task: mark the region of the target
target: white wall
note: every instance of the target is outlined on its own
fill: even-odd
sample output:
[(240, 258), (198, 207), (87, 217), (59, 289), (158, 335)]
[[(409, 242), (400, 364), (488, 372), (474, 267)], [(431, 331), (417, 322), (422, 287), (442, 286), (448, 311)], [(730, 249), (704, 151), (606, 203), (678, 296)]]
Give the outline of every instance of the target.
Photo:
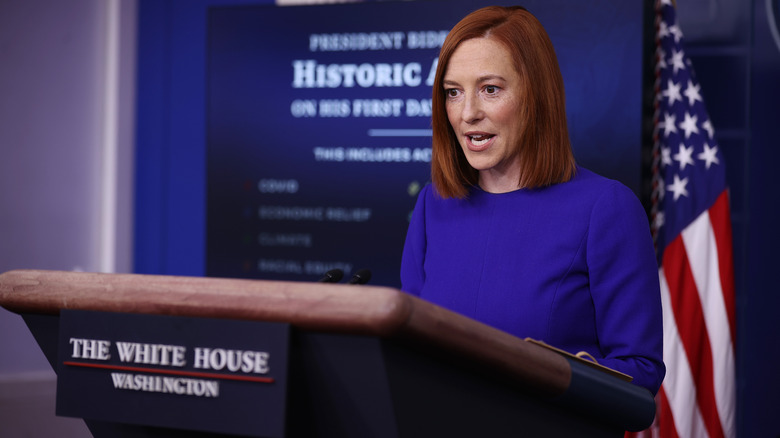
[[(136, 0), (0, 0), (0, 272), (16, 269), (43, 269), (127, 272), (131, 271), (133, 134)], [(0, 436), (83, 436), (88, 433), (80, 420), (62, 419), (54, 416), (54, 373), (19, 316), (0, 308)]]

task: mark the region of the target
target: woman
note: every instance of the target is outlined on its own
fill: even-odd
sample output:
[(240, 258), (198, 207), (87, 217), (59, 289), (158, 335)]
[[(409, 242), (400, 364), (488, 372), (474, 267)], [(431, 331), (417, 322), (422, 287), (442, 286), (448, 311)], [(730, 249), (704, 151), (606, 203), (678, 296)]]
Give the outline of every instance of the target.
[(567, 131), (563, 82), (552, 44), (540, 23), (523, 8), (487, 7), (471, 13), (453, 28), (442, 46), (433, 91), (433, 137), (432, 184), (425, 187), (419, 195), (406, 238), (401, 270), (402, 290), (515, 335), (533, 338), (573, 353), (586, 351), (605, 366), (633, 376), (634, 382), (656, 394), (665, 373), (662, 357), (662, 329), (659, 284), (653, 247), (644, 210), (632, 192), (621, 184), (597, 175), (575, 164)]

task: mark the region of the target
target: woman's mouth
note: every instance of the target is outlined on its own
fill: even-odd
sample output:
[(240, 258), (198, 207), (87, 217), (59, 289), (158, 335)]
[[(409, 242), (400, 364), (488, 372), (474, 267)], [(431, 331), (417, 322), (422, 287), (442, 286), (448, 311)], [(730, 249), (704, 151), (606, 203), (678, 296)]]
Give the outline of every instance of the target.
[(465, 134), (468, 140), (469, 148), (474, 151), (480, 151), (486, 149), (489, 145), (490, 141), (496, 136), (492, 134), (480, 133), (476, 133), (474, 134)]
[(478, 135), (474, 136), (469, 136), (472, 143), (476, 146), (481, 146), (487, 143), (492, 137), (491, 135)]

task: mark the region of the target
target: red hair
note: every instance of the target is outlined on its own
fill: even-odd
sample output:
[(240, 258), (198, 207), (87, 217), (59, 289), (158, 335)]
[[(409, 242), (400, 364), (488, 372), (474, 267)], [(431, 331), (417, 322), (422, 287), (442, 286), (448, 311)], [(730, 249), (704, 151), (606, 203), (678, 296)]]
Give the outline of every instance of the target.
[(464, 155), (447, 117), (443, 81), (452, 54), (463, 41), (475, 38), (489, 38), (502, 44), (511, 55), (521, 79), (521, 92), (526, 101), (518, 113), (523, 131), (520, 144), (515, 146), (515, 153), (520, 159), (522, 168), (519, 183), (520, 187), (537, 188), (567, 181), (573, 177), (576, 167), (569, 138), (565, 110), (565, 98), (563, 80), (554, 49), (548, 35), (537, 19), (522, 7), (504, 7), (493, 6), (480, 9), (466, 16), (450, 31), (441, 48), (433, 89), (432, 104), (432, 179), (438, 193), (443, 197), (465, 198), (470, 187), (478, 184), (478, 172), (470, 166)]

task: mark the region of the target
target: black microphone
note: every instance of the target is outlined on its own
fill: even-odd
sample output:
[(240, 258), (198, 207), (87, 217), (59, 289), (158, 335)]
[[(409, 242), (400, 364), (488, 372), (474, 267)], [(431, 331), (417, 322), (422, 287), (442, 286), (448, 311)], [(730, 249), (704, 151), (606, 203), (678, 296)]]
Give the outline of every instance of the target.
[(338, 283), (342, 279), (344, 274), (341, 269), (336, 268), (330, 270), (325, 273), (323, 277), (318, 280), (319, 282), (328, 283)]
[(367, 269), (361, 269), (356, 272), (348, 282), (348, 284), (366, 284), (371, 278), (371, 271)]

